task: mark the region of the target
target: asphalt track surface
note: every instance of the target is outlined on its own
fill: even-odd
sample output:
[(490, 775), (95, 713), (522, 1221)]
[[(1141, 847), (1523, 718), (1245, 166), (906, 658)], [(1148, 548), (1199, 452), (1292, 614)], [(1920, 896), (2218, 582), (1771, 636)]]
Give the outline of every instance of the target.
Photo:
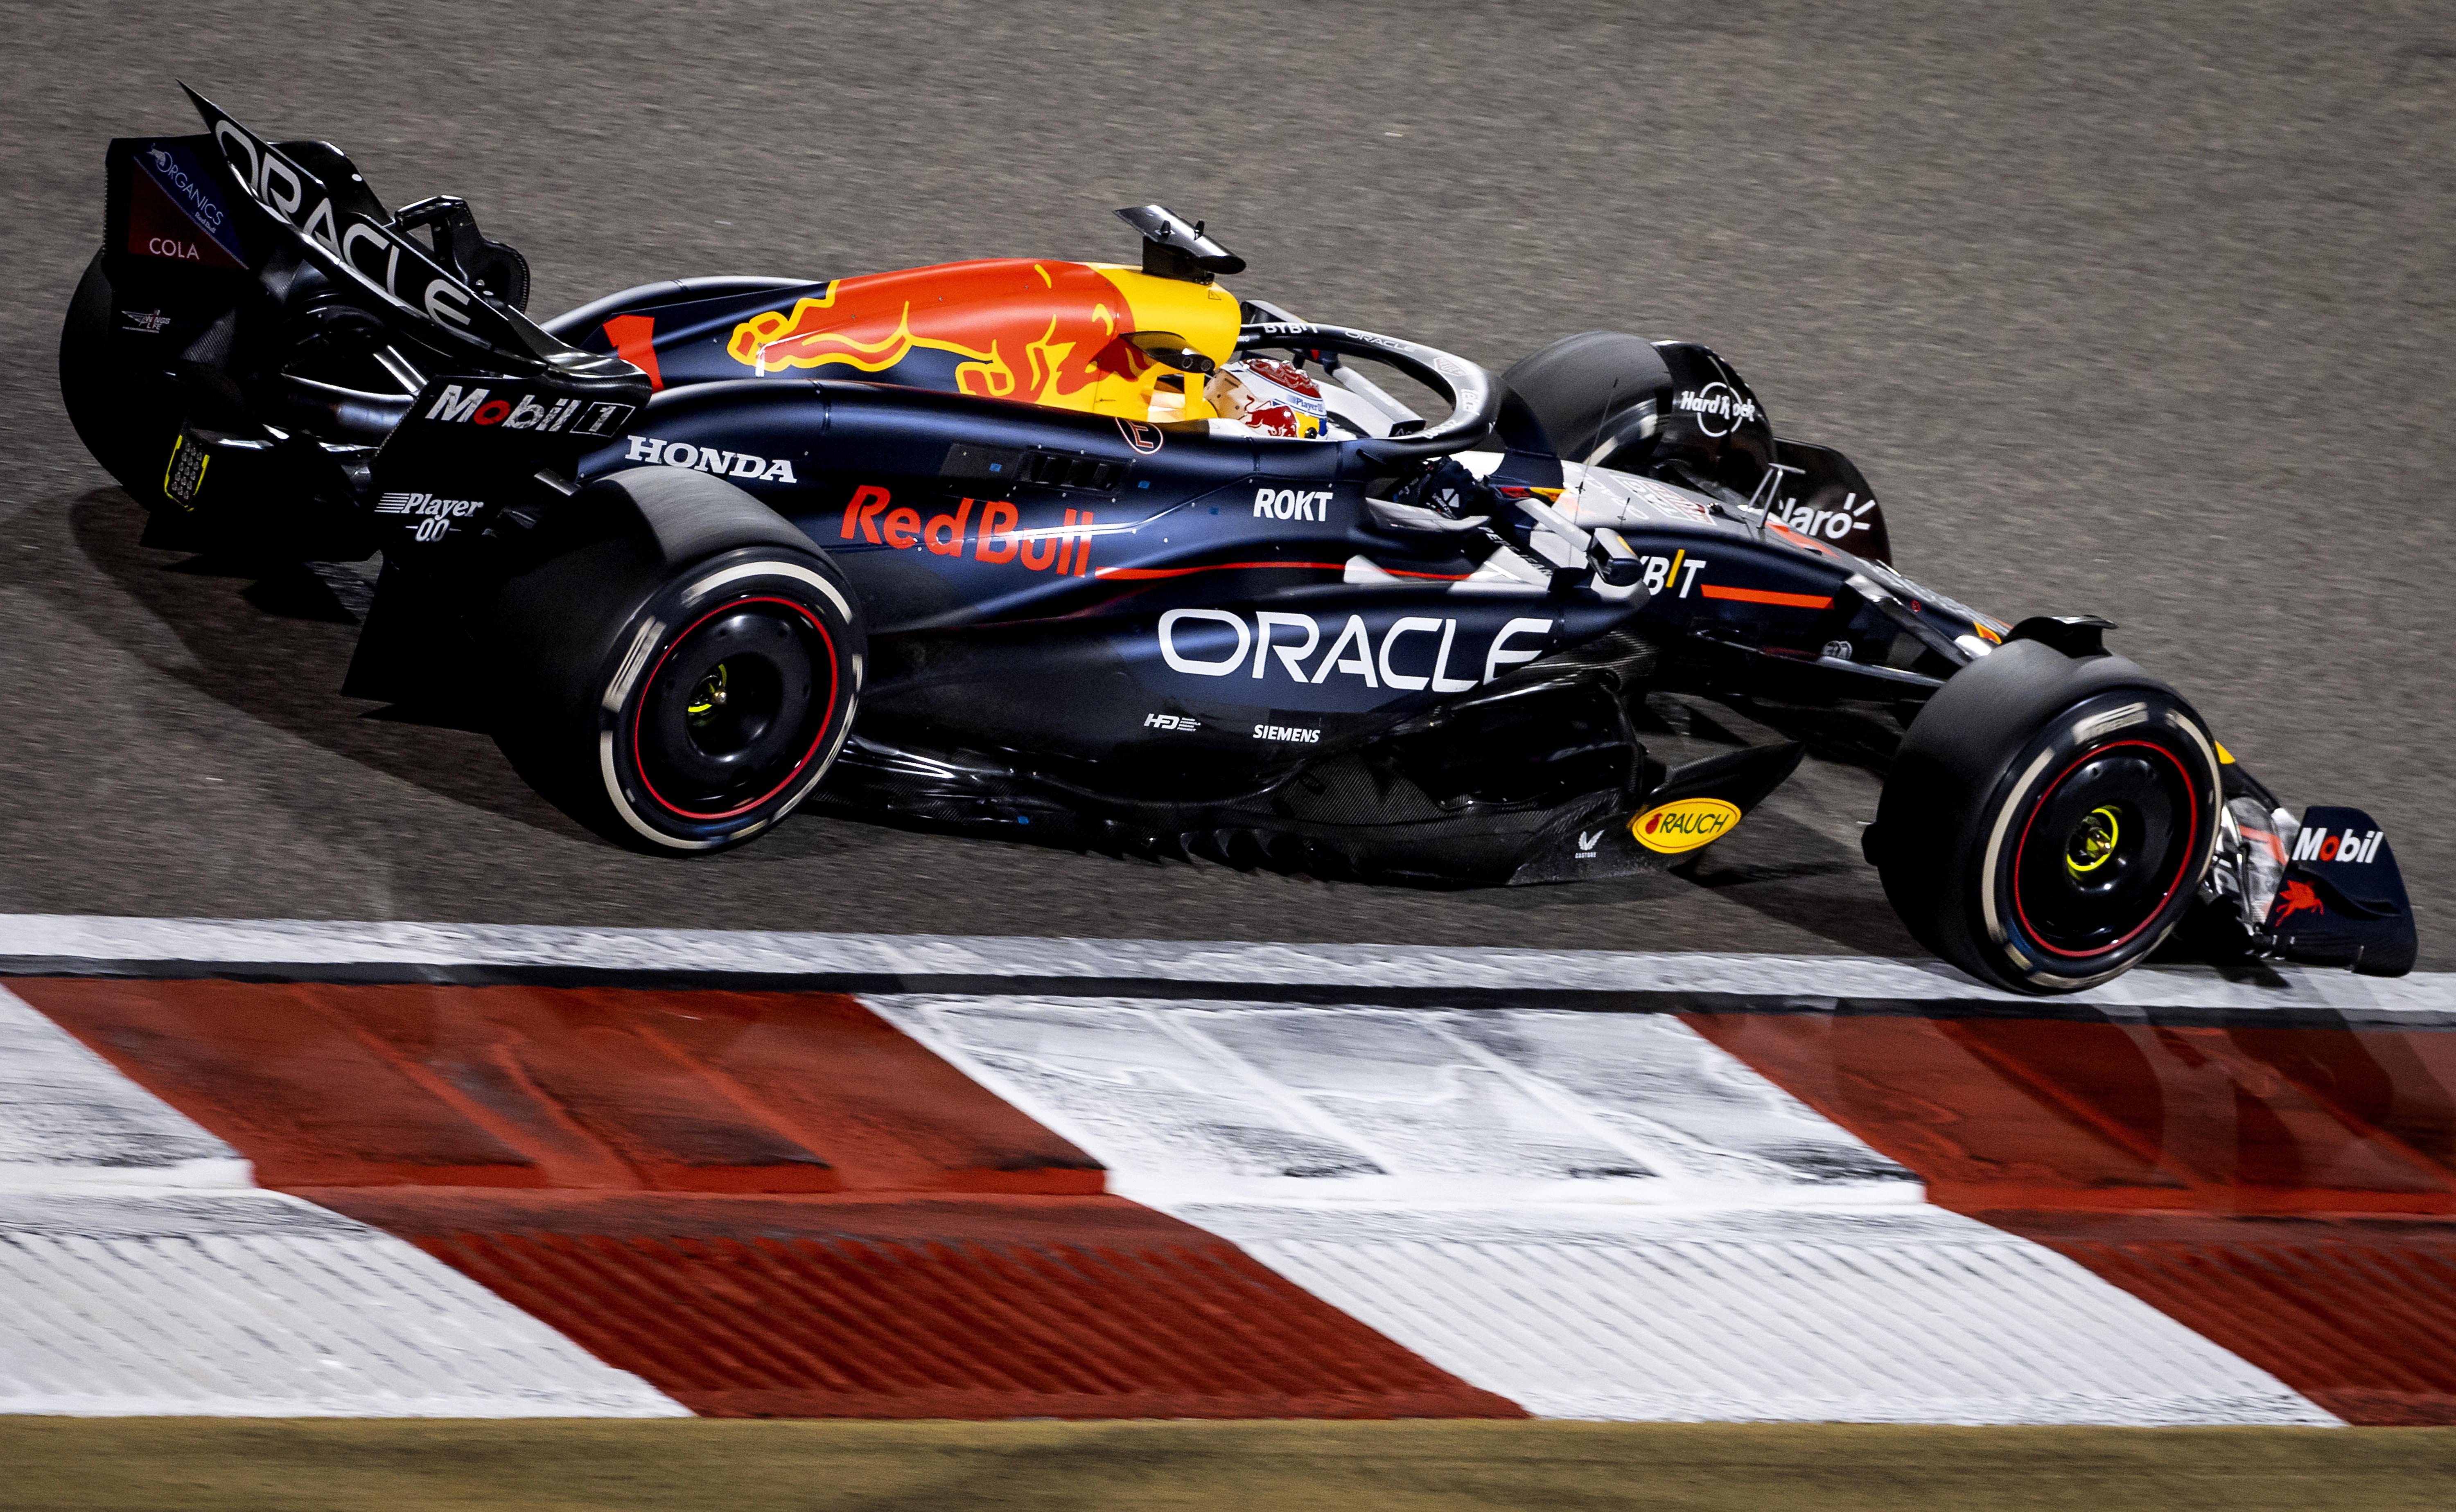
[(337, 139), (391, 202), (457, 192), (532, 259), (541, 315), (652, 277), (732, 271), (823, 276), (983, 255), (1132, 257), (1111, 208), (1157, 198), (1208, 222), (1255, 269), (1233, 285), (1314, 317), (1414, 336), (1498, 367), (1558, 335), (1603, 326), (1706, 340), (1740, 366), (1786, 434), (1841, 446), (1877, 483), (1906, 571), (1996, 614), (2098, 611), (2122, 623), (2115, 644), (2186, 690), (2234, 749), (2292, 802), (2357, 802), (2386, 827), (2421, 911), (2425, 968), (2456, 966), (2456, 728), (2442, 541), (2456, 457), (2456, 17), (2430, 5), (1893, 7), (1864, 14), (1814, 4), (1303, 7), (991, 4), (850, 8), (379, 4), (321, 12), (189, 3), (38, 8), (12, 0), (0, 69), (0, 250), (11, 290), (0, 307), (0, 910), (1913, 954), (1855, 846), (1876, 787), (1857, 771), (1814, 765), (1688, 879), (1437, 895), (984, 844), (804, 815), (741, 854), (690, 863), (630, 855), (590, 837), (524, 789), (485, 735), (399, 719), (336, 693), (355, 631), (319, 578), (196, 562), (137, 546), (138, 513), (74, 440), (55, 394), (57, 321), (98, 234), (106, 138), (195, 128), (173, 80), (191, 81), (267, 133)]

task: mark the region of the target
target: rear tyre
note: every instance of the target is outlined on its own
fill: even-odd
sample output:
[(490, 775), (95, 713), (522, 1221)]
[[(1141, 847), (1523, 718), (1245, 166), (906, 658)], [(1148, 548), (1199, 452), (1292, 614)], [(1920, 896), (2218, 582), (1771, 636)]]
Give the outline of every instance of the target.
[(179, 426), (180, 408), (171, 379), (162, 372), (135, 368), (121, 359), (114, 326), (115, 296), (98, 252), (77, 286), (62, 329), (59, 361), (62, 398), (72, 426), (92, 456), (136, 501), (150, 510), (165, 504), (161, 478)]
[(2073, 992), (2110, 980), (2148, 956), (2191, 909), (2216, 840), (2221, 781), (2213, 739), (2183, 699), (2123, 659), (2101, 653), (2076, 659), (2038, 642), (2016, 641), (1956, 674), (1914, 720), (1888, 776), (1868, 845), (1893, 906), (1914, 936), (1942, 958), (1994, 986), (2027, 993)]
[(506, 681), (501, 741), (517, 766), (549, 799), (601, 833), (636, 848), (672, 854), (711, 852), (747, 843), (790, 812), (826, 775), (849, 731), (866, 645), (857, 603), (826, 557), (768, 543), (740, 546), (673, 568), (662, 562), (649, 540), (624, 536), (560, 555), (506, 585), (497, 625), (514, 664)]

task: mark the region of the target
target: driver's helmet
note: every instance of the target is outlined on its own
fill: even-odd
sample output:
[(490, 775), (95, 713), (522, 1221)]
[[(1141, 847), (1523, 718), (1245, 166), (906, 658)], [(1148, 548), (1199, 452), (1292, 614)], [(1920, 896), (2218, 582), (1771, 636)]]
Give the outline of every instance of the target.
[(1257, 358), (1234, 360), (1218, 368), (1206, 382), (1205, 397), (1218, 414), (1261, 433), (1281, 438), (1317, 439), (1322, 434), (1327, 413), (1317, 383), (1295, 365), (1268, 358)]

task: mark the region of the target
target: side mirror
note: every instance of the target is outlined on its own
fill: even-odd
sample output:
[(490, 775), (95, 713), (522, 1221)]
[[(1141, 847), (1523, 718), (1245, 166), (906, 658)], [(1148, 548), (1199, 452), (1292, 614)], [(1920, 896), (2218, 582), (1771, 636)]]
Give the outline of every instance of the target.
[(1209, 375), (1217, 371), (1217, 362), (1189, 345), (1180, 334), (1170, 332), (1135, 332), (1124, 337), (1154, 362), (1179, 372), (1201, 376)]
[(1144, 237), (1144, 273), (1156, 276), (1206, 284), (1217, 275), (1234, 275), (1244, 271), (1246, 263), (1205, 234), (1203, 222), (1189, 223), (1165, 207), (1154, 204), (1119, 210), (1115, 213)]

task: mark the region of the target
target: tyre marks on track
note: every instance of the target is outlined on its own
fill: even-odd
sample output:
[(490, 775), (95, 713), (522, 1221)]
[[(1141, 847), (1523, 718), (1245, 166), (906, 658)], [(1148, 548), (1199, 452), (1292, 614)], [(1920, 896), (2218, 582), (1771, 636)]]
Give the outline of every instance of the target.
[(21, 991), (113, 1064), (254, 1159), (259, 1179), (397, 1236), (689, 1408), (706, 1414), (955, 1418), (1524, 1416), (1515, 1403), (1460, 1381), (1200, 1229), (1104, 1193), (1100, 1166), (851, 999), (825, 994), (669, 993), (512, 987), (274, 985), (92, 980), (20, 980)]
[(275, 1187), (462, 1186), (588, 1191), (1100, 1193), (1098, 1165), (945, 1065), (850, 998), (826, 994), (647, 993), (611, 990), (61, 980), (21, 982), (21, 992), (129, 1075), (247, 1151), (262, 1182)]
[(935, 996), (871, 999), (875, 1008), (1110, 1166), (1115, 1187), (1219, 1235), (1444, 1368), (1547, 1416), (1678, 1420), (2172, 1423), (2333, 1421), (2272, 1376), (2048, 1249), (1927, 1203), (1914, 1175), (1674, 1018), (1538, 1010), (1458, 1011)]

